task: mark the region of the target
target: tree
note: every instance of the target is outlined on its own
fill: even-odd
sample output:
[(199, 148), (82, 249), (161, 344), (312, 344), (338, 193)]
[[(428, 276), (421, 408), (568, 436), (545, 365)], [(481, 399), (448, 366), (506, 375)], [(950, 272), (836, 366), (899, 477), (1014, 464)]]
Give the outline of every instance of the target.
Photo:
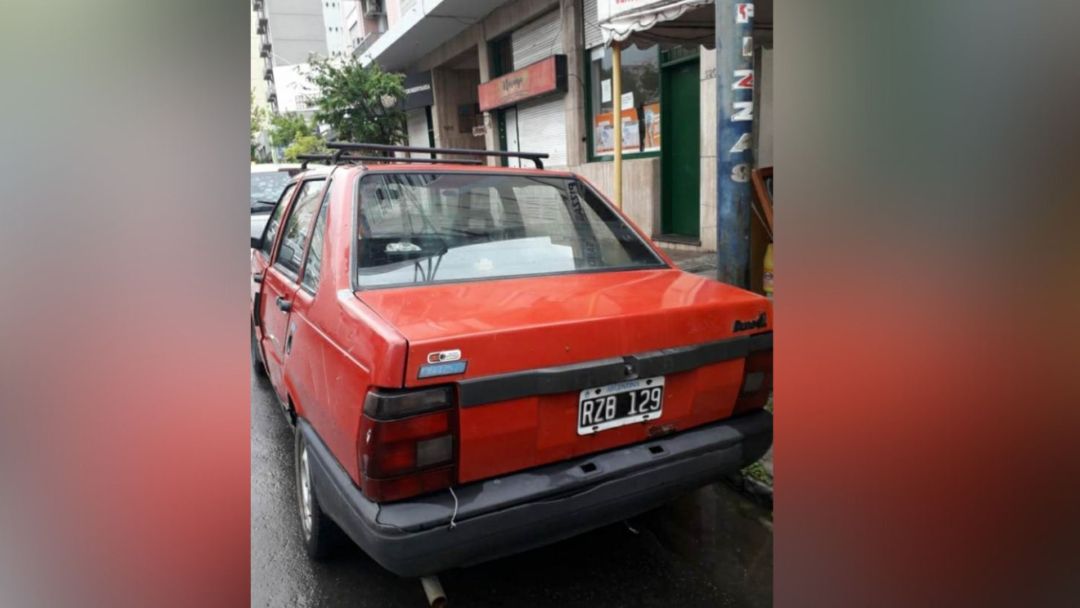
[(352, 57), (343, 60), (337, 58), (332, 62), (325, 59), (311, 58), (310, 81), (318, 87), (320, 94), (316, 102), (315, 121), (330, 126), (339, 140), (365, 143), (398, 144), (407, 141), (406, 118), (400, 102), (405, 98), (403, 75), (385, 72), (376, 64), (365, 67)]
[(297, 113), (285, 113), (272, 116), (270, 122), (269, 138), (272, 145), (276, 147), (282, 147), (289, 146), (300, 137), (313, 135), (313, 128), (302, 115)]
[(260, 133), (265, 126), (267, 117), (267, 112), (265, 108), (255, 103), (254, 89), (250, 95), (250, 143), (251, 159), (257, 162), (264, 159), (266, 149), (262, 149), (257, 140)]
[(289, 161), (296, 161), (298, 156), (302, 154), (312, 154), (326, 152), (325, 143), (323, 139), (316, 135), (299, 135), (284, 151), (285, 159)]

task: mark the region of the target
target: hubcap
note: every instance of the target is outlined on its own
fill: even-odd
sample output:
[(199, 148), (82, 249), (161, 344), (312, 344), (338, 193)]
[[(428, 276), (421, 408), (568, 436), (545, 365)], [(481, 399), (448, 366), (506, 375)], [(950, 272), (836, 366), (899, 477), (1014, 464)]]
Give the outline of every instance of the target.
[(312, 500), (310, 474), (306, 445), (301, 447), (299, 466), (299, 492), (301, 517), (303, 530), (305, 538), (310, 537), (313, 523)]

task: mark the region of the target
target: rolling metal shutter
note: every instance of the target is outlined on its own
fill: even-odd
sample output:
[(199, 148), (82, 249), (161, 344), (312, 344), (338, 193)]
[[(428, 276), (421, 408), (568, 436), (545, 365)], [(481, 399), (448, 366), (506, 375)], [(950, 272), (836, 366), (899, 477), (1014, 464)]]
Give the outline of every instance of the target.
[(422, 107), (407, 111), (407, 119), (408, 141), (410, 146), (419, 147), (430, 147), (429, 135), (426, 112), (426, 108)]
[[(517, 117), (516, 124), (520, 151), (545, 152), (551, 155), (545, 162), (545, 166), (566, 166), (565, 94), (554, 94), (535, 100), (526, 100), (517, 104)], [(511, 38), (513, 62), (515, 70), (563, 52), (559, 11), (555, 10), (533, 21), (512, 33)], [(531, 161), (526, 161), (520, 166), (532, 166)], [(512, 165), (517, 166), (518, 162), (513, 160)]]
[(559, 19), (559, 10), (554, 10), (513, 32), (511, 38), (513, 65), (514, 70), (520, 69), (552, 55), (562, 53), (561, 25)]
[(584, 0), (584, 43), (587, 50), (603, 44), (602, 32), (598, 24), (597, 9), (597, 0)]
[[(553, 99), (544, 98), (536, 101), (527, 101), (517, 104), (518, 121), (518, 135), (520, 150), (532, 152), (547, 152), (551, 157), (544, 161), (546, 167), (560, 167), (566, 165), (566, 144), (565, 107), (562, 96), (557, 96)], [(524, 161), (522, 166), (532, 167), (532, 161)]]

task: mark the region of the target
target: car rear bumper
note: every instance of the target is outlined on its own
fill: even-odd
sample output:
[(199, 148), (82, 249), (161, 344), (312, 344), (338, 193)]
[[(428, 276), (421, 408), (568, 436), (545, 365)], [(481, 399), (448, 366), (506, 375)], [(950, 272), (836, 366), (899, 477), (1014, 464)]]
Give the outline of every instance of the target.
[(759, 411), (674, 435), (454, 488), (457, 501), (447, 490), (409, 500), (379, 505), (365, 498), (305, 420), (298, 424), (311, 450), (316, 497), (329, 516), (378, 563), (400, 576), (421, 576), (489, 560), (542, 546), (636, 515), (757, 461), (767, 450), (772, 440), (772, 415)]

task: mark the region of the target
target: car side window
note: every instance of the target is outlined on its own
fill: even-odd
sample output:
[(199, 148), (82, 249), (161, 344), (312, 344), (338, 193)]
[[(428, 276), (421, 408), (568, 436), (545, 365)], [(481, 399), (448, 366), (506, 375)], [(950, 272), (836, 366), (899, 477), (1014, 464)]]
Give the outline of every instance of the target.
[(327, 192), (323, 199), (317, 220), (315, 224), (301, 281), (301, 286), (313, 294), (316, 290), (321, 270), (321, 262), (323, 255), (323, 248), (326, 226), (326, 219), (329, 203), (328, 203), (330, 188), (327, 188)]
[(268, 221), (263, 237), (261, 250), (269, 259), (280, 226), (281, 220), (290, 197), (295, 187), (295, 183), (288, 185), (284, 190)]
[(274, 264), (294, 277), (298, 276), (304, 254), (304, 245), (314, 223), (320, 199), (319, 195), (326, 179), (315, 179), (304, 182), (284, 226), (281, 242)]

